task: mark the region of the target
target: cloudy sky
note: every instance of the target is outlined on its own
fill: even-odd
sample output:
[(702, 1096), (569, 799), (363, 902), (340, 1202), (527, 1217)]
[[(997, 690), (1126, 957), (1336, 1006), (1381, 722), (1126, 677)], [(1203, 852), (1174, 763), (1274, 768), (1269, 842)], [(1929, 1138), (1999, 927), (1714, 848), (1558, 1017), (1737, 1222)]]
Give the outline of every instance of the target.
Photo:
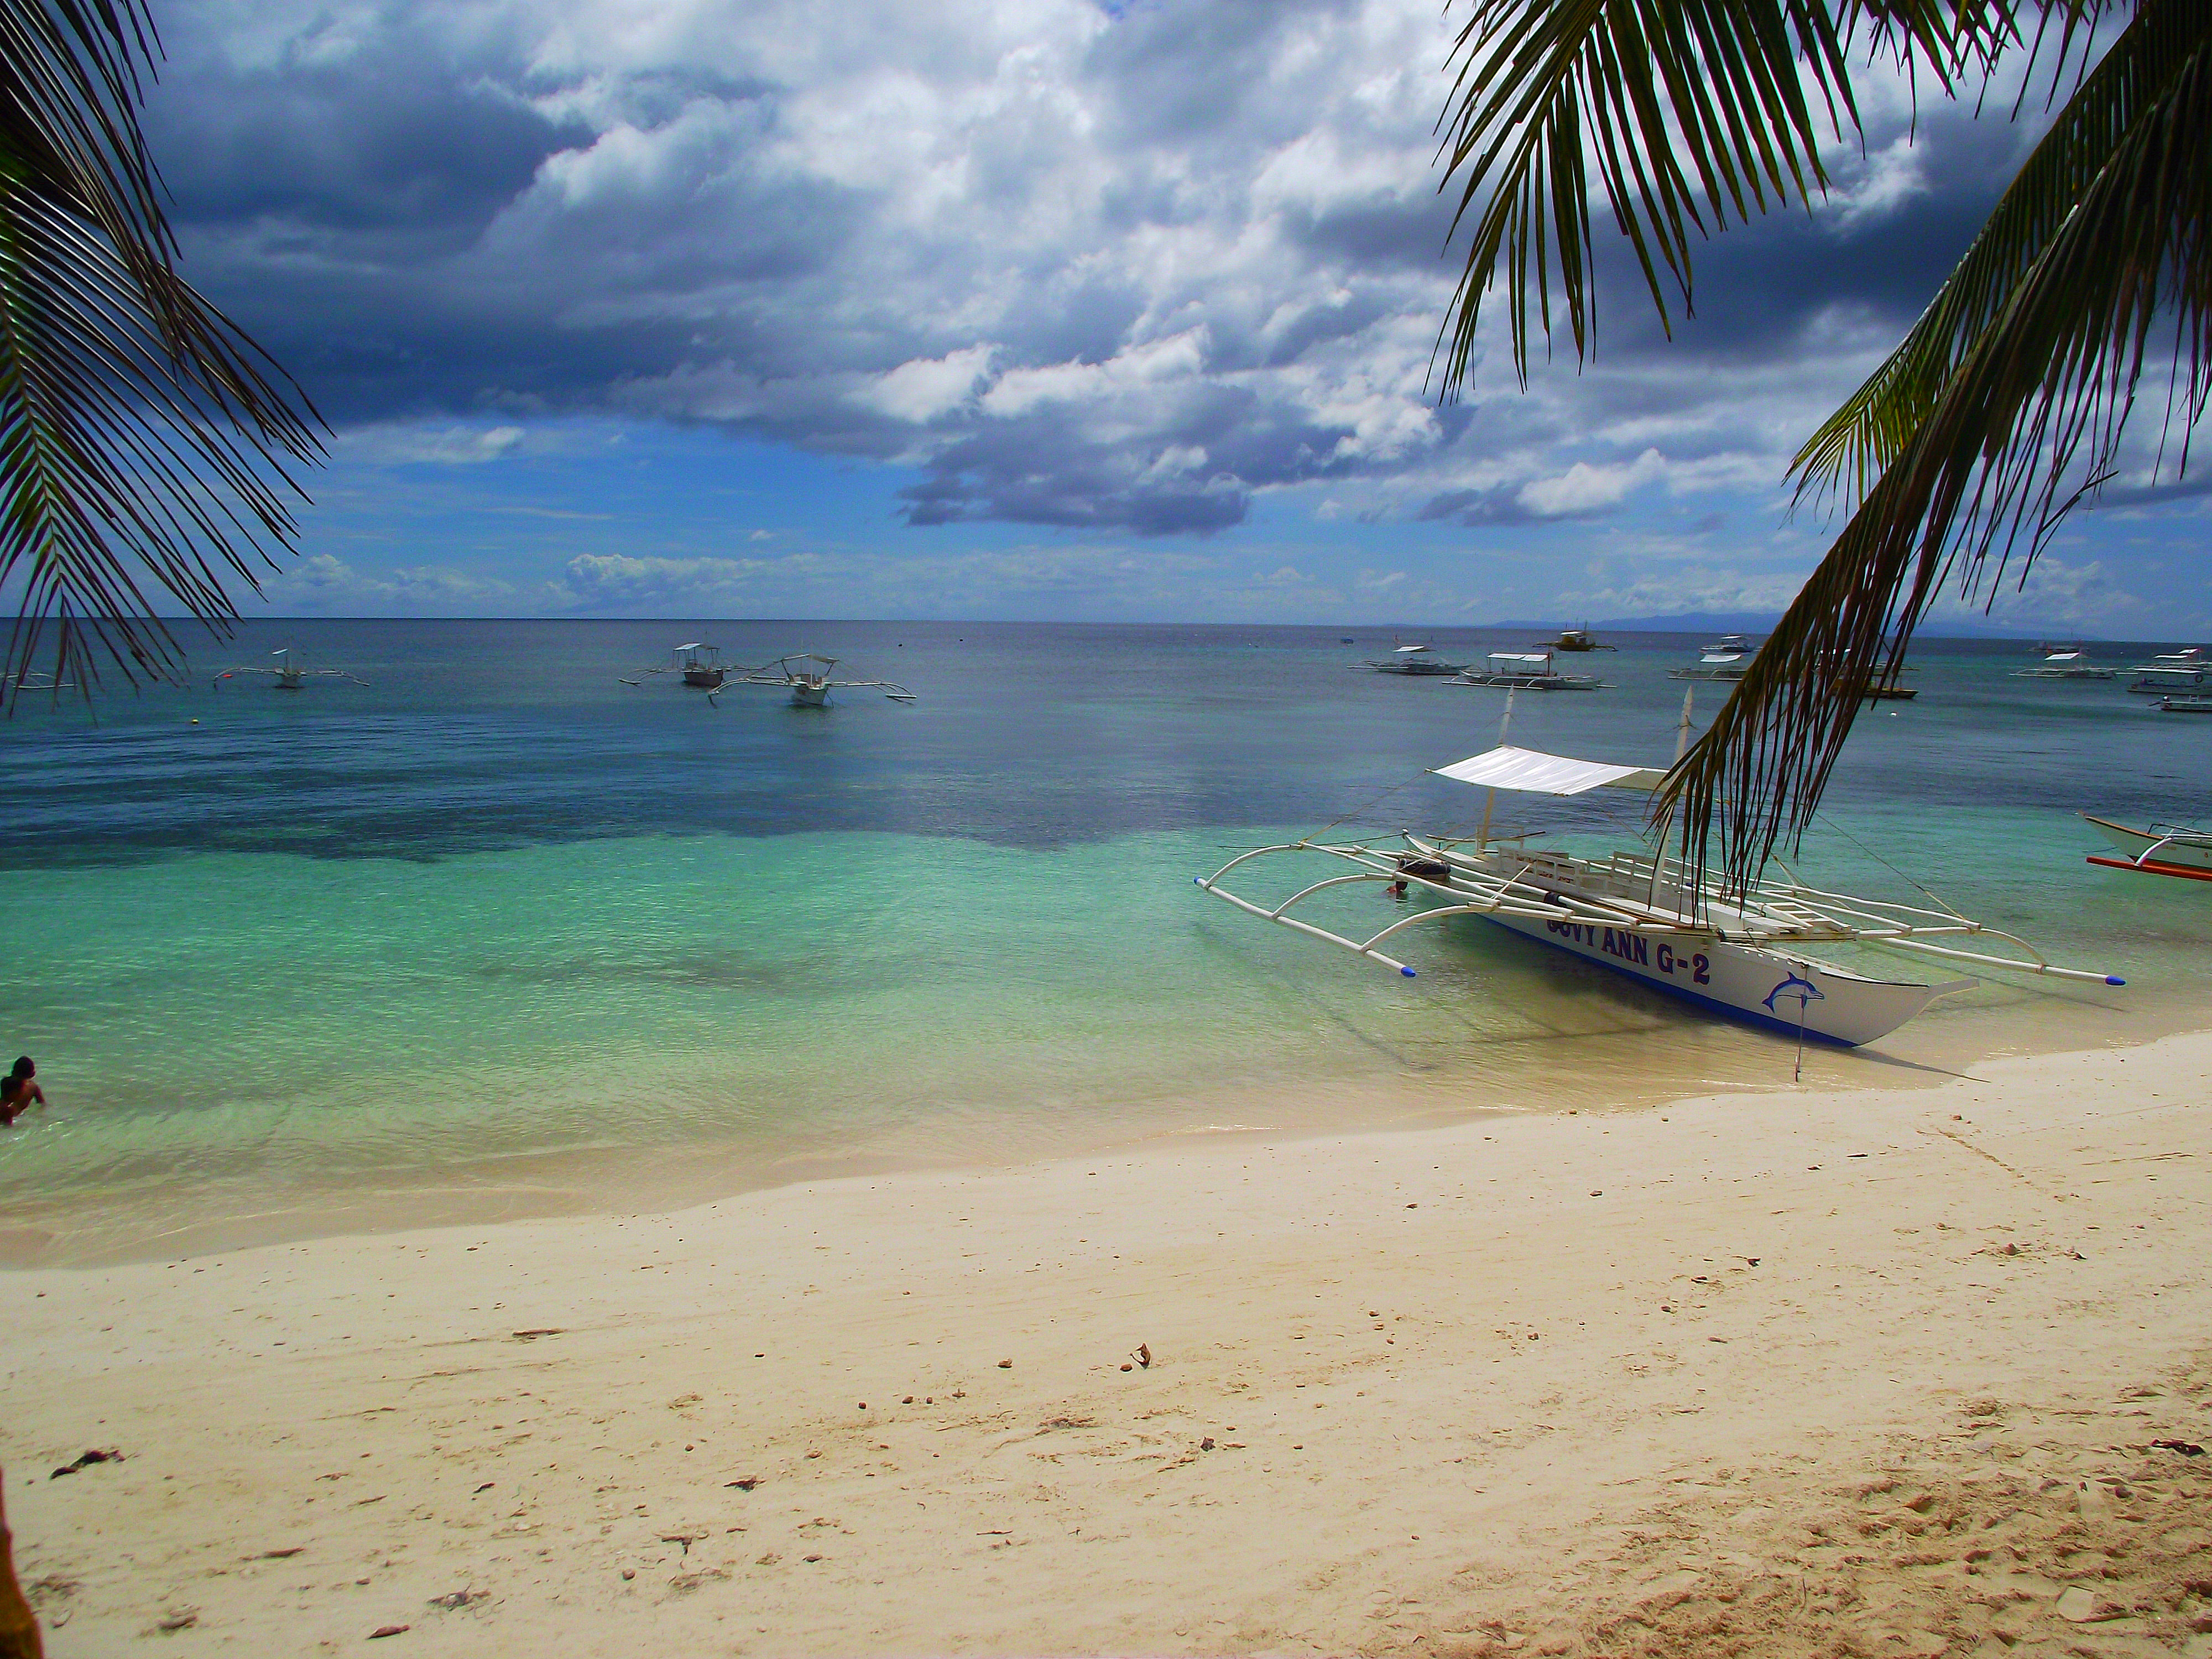
[[(1669, 342), (1611, 252), (1595, 362), (1556, 356), (1521, 392), (1494, 337), (1457, 405), (1439, 407), (1427, 371), (1454, 274), (1431, 138), (1455, 13), (1430, 0), (161, 0), (167, 64), (147, 119), (186, 241), (186, 270), (293, 371), (337, 432), (294, 571), (269, 587), (273, 609), (291, 613), (1039, 617), (1443, 623), (1779, 608), (1823, 550), (1825, 520), (1787, 514), (1786, 457), (1923, 305), (2022, 152), (2024, 130), (1876, 90), (1866, 142), (1837, 145), (1832, 198), (1719, 240), (1699, 265), (1696, 315)], [(2070, 524), (2000, 621), (2134, 638), (2212, 629), (2201, 559), (2203, 496), (2141, 489)]]

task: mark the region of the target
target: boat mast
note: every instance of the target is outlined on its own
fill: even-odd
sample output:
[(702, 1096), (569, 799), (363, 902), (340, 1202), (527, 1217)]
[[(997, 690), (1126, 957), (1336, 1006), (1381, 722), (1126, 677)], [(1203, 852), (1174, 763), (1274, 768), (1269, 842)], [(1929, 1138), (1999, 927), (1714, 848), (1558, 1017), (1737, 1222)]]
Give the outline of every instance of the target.
[[(1494, 806), (1496, 790), (1492, 788), (1486, 792), (1485, 811), (1477, 839), (1477, 851), (1482, 850), (1486, 844)], [(1498, 745), (1504, 748), (1510, 728), (1514, 697), (1518, 688), (1509, 686), (1508, 696), (1501, 719)]]

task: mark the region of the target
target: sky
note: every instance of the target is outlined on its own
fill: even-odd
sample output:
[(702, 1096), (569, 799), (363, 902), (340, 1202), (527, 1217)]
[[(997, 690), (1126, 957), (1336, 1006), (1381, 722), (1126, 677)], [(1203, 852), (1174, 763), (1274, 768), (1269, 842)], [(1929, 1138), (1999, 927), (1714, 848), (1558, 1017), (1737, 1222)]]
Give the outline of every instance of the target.
[[(1729, 232), (1700, 250), (1693, 315), (1664, 333), (1603, 211), (1597, 352), (1580, 365), (1566, 343), (1518, 386), (1498, 328), (1486, 323), (1465, 397), (1440, 404), (1430, 362), (1459, 265), (1433, 138), (1459, 8), (1428, 0), (156, 0), (167, 60), (145, 113), (192, 280), (289, 370), (331, 427), (330, 465), (309, 475), (298, 558), (245, 606), (291, 615), (781, 616), (1446, 624), (1779, 610), (1818, 559), (1836, 521), (1790, 507), (1788, 457), (1911, 324), (2033, 141), (2002, 98), (1976, 115), (1873, 81), (1865, 131), (1833, 145), (1827, 198)], [(2143, 639), (2212, 630), (2201, 551), (2207, 498), (2137, 455), (2108, 501), (2072, 518), (1994, 619), (2018, 629)]]

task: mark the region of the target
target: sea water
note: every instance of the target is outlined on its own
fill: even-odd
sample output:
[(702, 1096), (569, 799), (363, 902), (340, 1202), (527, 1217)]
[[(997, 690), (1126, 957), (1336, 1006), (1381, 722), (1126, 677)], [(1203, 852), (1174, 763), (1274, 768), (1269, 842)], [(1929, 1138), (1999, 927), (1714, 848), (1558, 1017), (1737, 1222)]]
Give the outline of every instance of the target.
[[(1397, 936), (1413, 981), (1236, 914), (1191, 883), (1249, 845), (1311, 834), (1472, 828), (1484, 799), (1425, 770), (1498, 741), (1505, 694), (1365, 671), (1395, 641), (1370, 630), (920, 623), (258, 621), (195, 658), (192, 685), (23, 707), (4, 729), (9, 806), (0, 833), (9, 966), (0, 979), (0, 1046), (35, 1055), (53, 1105), (0, 1135), (0, 1253), (13, 1260), (86, 1260), (351, 1226), (697, 1197), (821, 1171), (1030, 1157), (1185, 1133), (1337, 1127), (1656, 1098), (1686, 1087), (1780, 1087), (1795, 1065), (1789, 1048), (1469, 918)], [(2196, 1018), (2212, 887), (2090, 867), (2084, 810), (2132, 823), (2203, 815), (2212, 724), (2158, 714), (2125, 683), (2021, 680), (2020, 646), (1926, 641), (1913, 651), (1917, 700), (1867, 710), (1796, 868), (1808, 879), (1912, 902), (1951, 904), (2075, 964), (2126, 975), (2125, 992), (1990, 981), (1859, 1057), (1816, 1056), (1818, 1077), (1859, 1081), (2037, 1042), (2127, 1042)], [(1673, 754), (1694, 637), (1624, 635), (1618, 651), (1562, 660), (1607, 690), (1515, 696), (1510, 740), (1591, 758), (1662, 763)], [(754, 686), (708, 697), (649, 669), (694, 639), (742, 665), (797, 649), (839, 656), (841, 675), (903, 683), (913, 703), (851, 689), (820, 711)], [(1506, 799), (1500, 817), (1590, 851), (1633, 840), (1634, 801)], [(1357, 888), (1316, 914), (1370, 933), (1396, 915), (1378, 890)], [(1489, 630), (1433, 635), (1439, 653), (1462, 661), (1531, 637)], [(316, 675), (297, 691), (222, 668), (271, 666), (281, 647)], [(1698, 684), (1692, 720), (1701, 726), (1728, 688)], [(2121, 667), (2150, 647), (2099, 648)]]

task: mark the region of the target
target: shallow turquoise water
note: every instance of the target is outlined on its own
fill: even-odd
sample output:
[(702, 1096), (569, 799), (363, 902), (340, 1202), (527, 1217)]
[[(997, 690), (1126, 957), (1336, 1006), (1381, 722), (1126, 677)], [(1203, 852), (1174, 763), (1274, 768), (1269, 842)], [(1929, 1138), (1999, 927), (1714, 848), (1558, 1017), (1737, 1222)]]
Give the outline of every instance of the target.
[[(1649, 1094), (1674, 1081), (1772, 1083), (1775, 1047), (1472, 921), (1407, 938), (1412, 982), (1236, 915), (1189, 884), (1246, 844), (1315, 829), (1462, 828), (1480, 801), (1420, 771), (1493, 742), (1500, 695), (1343, 671), (1364, 653), (1320, 631), (811, 626), (923, 695), (911, 709), (854, 695), (824, 715), (739, 694), (716, 712), (676, 687), (618, 688), (613, 675), (704, 626), (792, 649), (792, 624), (287, 624), (282, 640), (372, 681), (299, 692), (161, 693), (102, 712), (33, 711), (6, 732), (17, 809), (0, 840), (0, 891), (15, 945), (0, 993), (0, 1039), (36, 1054), (55, 1107), (0, 1139), (0, 1206), (33, 1255), (49, 1233), (131, 1249), (299, 1191), (404, 1187), (540, 1154), (653, 1154), (709, 1187), (845, 1163), (1014, 1157), (1200, 1127), (1356, 1122)], [(2131, 819), (2200, 811), (2209, 732), (2154, 715), (2117, 687), (2014, 681), (2019, 654), (1962, 647), (1921, 653), (1919, 703), (1864, 719), (1802, 869), (1824, 881), (1911, 900), (1905, 876), (2065, 960), (2129, 976), (2126, 994), (1990, 988), (1922, 1023), (1923, 1048), (1951, 1028), (1987, 1048), (1995, 1013), (2072, 1041), (2124, 1041), (2193, 1017), (2212, 891), (2086, 867), (2081, 808)], [(1604, 758), (1662, 761), (1671, 752), (1681, 640), (1585, 659), (1616, 684), (1605, 694), (1516, 700), (1514, 740)], [(1585, 799), (1520, 812), (1595, 851), (1634, 823)], [(1346, 927), (1380, 927), (1383, 900), (1366, 890), (1338, 903)]]

